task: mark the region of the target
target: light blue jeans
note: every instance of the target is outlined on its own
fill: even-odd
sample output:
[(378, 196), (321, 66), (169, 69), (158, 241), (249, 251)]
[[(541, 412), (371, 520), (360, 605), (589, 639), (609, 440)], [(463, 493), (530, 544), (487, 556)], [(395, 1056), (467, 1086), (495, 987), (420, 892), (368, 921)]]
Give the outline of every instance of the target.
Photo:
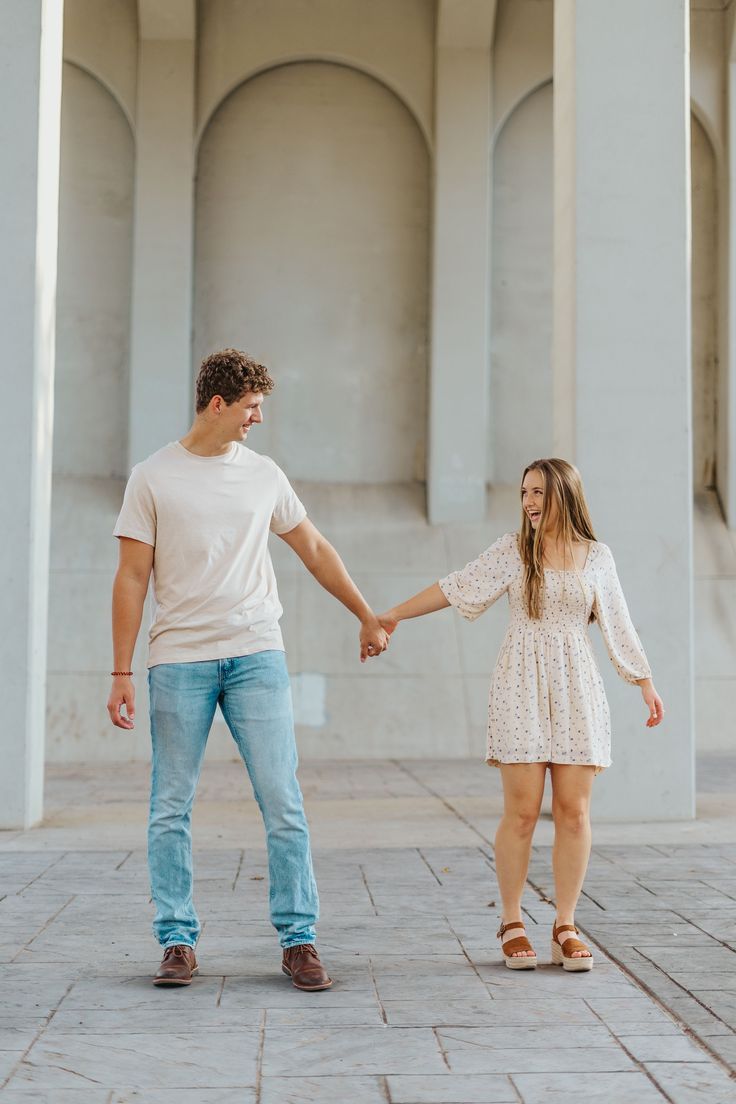
[(319, 901), (313, 873), (308, 830), (301, 791), (296, 776), (297, 759), (289, 678), (283, 651), (269, 650), (247, 656), (211, 661), (155, 665), (149, 672), (150, 707), (153, 756), (148, 844), (148, 855), (152, 894), (156, 910), (153, 928), (160, 945), (196, 944), (201, 928), (193, 902), (191, 812), (211, 724), (218, 704), (248, 771), (265, 824), (270, 878), (270, 914), (282, 947), (314, 942)]

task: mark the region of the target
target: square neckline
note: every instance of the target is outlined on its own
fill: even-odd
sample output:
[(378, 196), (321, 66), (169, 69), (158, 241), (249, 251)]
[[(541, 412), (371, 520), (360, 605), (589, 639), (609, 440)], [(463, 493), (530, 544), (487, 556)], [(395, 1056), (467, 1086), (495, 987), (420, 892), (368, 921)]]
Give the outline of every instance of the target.
[(546, 572), (550, 572), (558, 574), (574, 574), (585, 571), (589, 563), (593, 547), (597, 542), (593, 541), (589, 541), (585, 560), (583, 566), (578, 568), (574, 567), (569, 569), (559, 569), (548, 567), (542, 568)]

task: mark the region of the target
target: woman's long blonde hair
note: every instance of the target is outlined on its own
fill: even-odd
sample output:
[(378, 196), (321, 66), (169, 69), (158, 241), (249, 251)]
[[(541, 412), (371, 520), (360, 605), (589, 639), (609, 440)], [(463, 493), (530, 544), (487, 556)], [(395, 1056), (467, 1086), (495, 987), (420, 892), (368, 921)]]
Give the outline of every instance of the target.
[(521, 485), (529, 472), (538, 470), (542, 474), (543, 488), (543, 500), (541, 518), (535, 531), (526, 512), (522, 507), (522, 520), (519, 541), (519, 553), (525, 566), (524, 589), (524, 600), (528, 616), (533, 619), (540, 619), (543, 611), (544, 586), (543, 539), (551, 501), (554, 497), (558, 513), (558, 527), (565, 551), (565, 560), (569, 551), (573, 569), (575, 565), (572, 546), (574, 540), (586, 542), (596, 540), (579, 472), (573, 465), (559, 458), (537, 459), (526, 466), (522, 476)]

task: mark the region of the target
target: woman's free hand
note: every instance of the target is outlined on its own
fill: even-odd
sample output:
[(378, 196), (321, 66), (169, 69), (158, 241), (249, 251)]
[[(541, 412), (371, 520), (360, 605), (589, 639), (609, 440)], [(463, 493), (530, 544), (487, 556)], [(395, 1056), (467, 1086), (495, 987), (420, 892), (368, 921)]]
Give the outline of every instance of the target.
[(646, 727), (652, 728), (660, 724), (664, 715), (664, 708), (662, 700), (658, 694), (651, 679), (647, 679), (640, 682), (643, 699), (649, 711), (649, 715), (646, 721)]

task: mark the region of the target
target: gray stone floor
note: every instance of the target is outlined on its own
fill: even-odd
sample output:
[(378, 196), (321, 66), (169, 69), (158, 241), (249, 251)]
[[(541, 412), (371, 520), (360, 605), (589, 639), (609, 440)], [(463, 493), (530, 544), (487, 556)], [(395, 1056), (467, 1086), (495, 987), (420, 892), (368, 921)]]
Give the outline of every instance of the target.
[(500, 805), (497, 774), (476, 762), (313, 762), (300, 771), (312, 825), (322, 909), (318, 946), (337, 983), (325, 994), (299, 994), (280, 973), (278, 947), (267, 917), (266, 865), (258, 816), (238, 763), (210, 763), (205, 768), (195, 815), (197, 903), (205, 925), (198, 950), (202, 972), (189, 989), (158, 991), (149, 982), (159, 956), (151, 935), (144, 848), (147, 771), (141, 765), (55, 768), (49, 778), (46, 822), (38, 830), (0, 833), (0, 1102), (63, 1104), (333, 1104), (550, 1104), (572, 1100), (619, 1104), (736, 1102), (736, 1083), (728, 1073), (736, 1060), (736, 774), (733, 756), (703, 760), (698, 823), (600, 826), (578, 921), (596, 948), (596, 967), (589, 975), (568, 975), (548, 964), (552, 888), (547, 810), (538, 829), (524, 910), (543, 965), (535, 972), (513, 973), (502, 966), (494, 936), (498, 913), (491, 841)]

